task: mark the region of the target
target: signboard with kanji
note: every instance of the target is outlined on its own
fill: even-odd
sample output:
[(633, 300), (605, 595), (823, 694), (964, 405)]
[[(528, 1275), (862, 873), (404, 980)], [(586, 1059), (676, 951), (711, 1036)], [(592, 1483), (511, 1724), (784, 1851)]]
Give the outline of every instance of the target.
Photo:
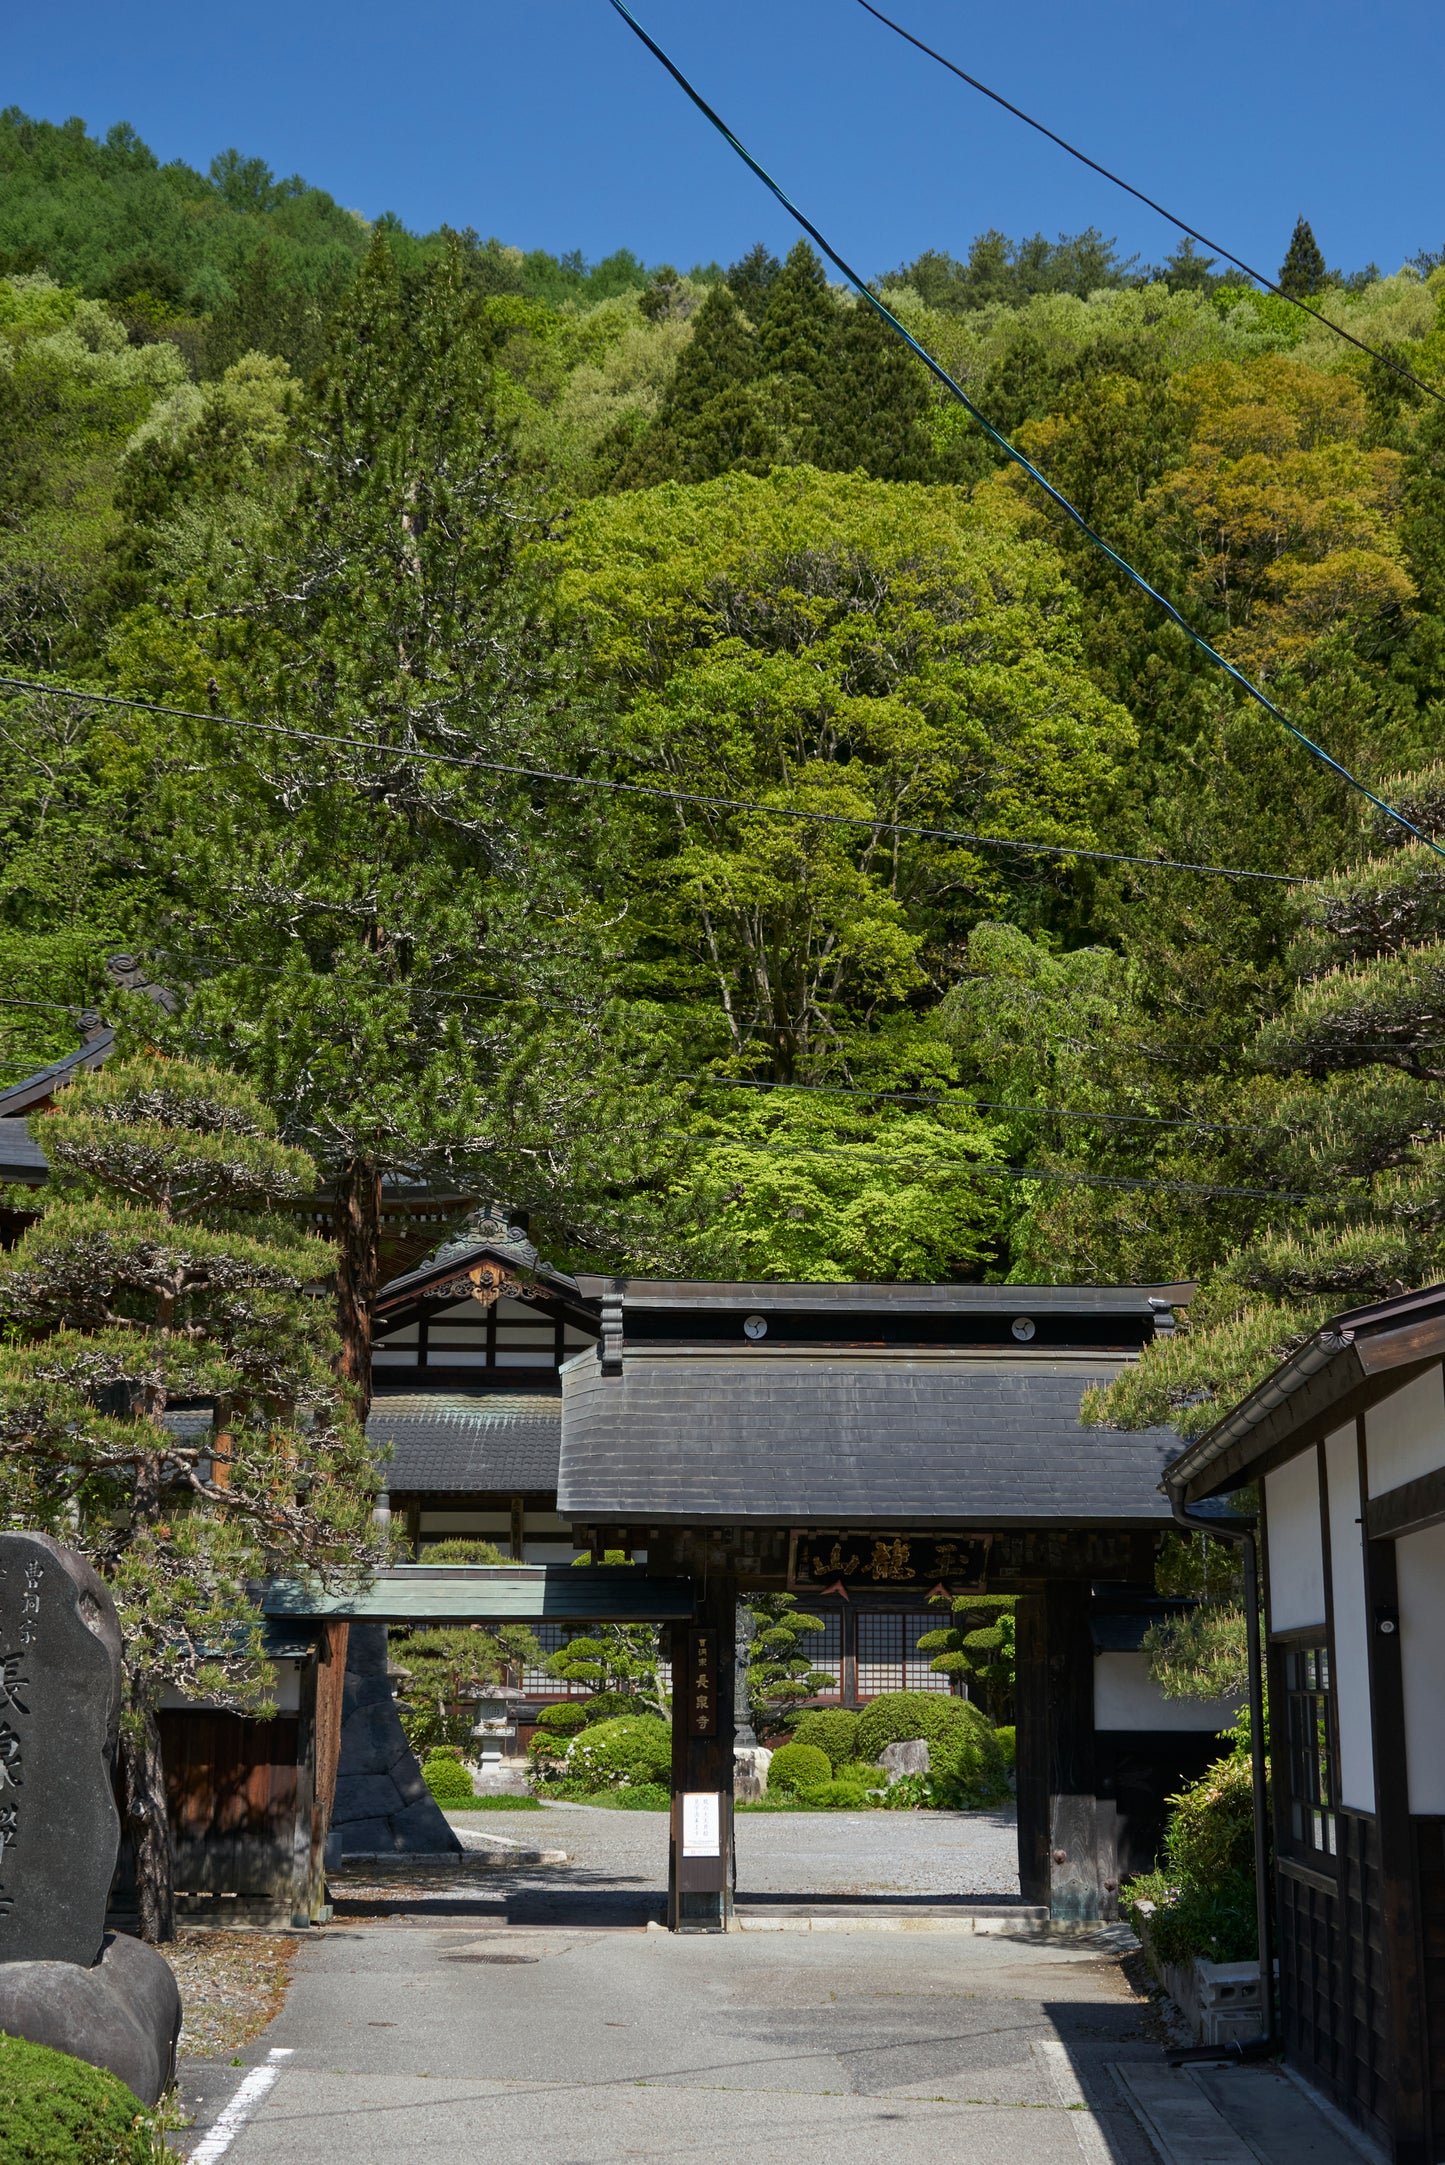
[(719, 1718), (717, 1660), (717, 1632), (711, 1628), (689, 1627), (691, 1660), (686, 1717), (689, 1735), (699, 1739), (717, 1736)]
[(870, 1533), (794, 1532), (790, 1541), (788, 1584), (794, 1590), (819, 1592), (841, 1586), (851, 1595), (856, 1591), (877, 1592), (930, 1591), (941, 1584), (952, 1591), (977, 1590), (983, 1586), (992, 1536), (963, 1534), (947, 1536)]

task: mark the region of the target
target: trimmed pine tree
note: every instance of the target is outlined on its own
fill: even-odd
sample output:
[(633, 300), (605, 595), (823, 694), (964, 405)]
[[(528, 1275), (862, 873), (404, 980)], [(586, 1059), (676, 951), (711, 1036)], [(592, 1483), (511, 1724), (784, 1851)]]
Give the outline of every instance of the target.
[(266, 1712), (271, 1671), (263, 1655), (255, 1583), (271, 1573), (305, 1574), (333, 1586), (360, 1583), (379, 1553), (371, 1515), (377, 1480), (349, 1394), (333, 1369), (339, 1347), (322, 1287), (337, 1267), (334, 1248), (299, 1231), (285, 1210), (314, 1187), (313, 1161), (276, 1141), (274, 1119), (249, 1086), (214, 1068), (148, 1057), (116, 1062), (71, 1084), (37, 1128), (53, 1173), (41, 1215), (0, 1263), (0, 1511), (8, 1523), (52, 1534), (89, 1557), (115, 1598), (123, 1636), (122, 1775), (143, 1936), (161, 1942), (174, 1934), (173, 1859), (157, 1711), (168, 1689), (251, 1716)]

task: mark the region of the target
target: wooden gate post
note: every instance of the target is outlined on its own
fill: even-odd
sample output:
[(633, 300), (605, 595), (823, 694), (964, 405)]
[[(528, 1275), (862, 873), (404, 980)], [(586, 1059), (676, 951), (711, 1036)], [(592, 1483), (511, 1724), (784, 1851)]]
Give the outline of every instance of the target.
[(1017, 1784), (1020, 1887), (1026, 1901), (1047, 1906), (1052, 1921), (1095, 1922), (1113, 1911), (1113, 1893), (1102, 1884), (1114, 1871), (1101, 1869), (1099, 1808), (1096, 1790), (1092, 1643), (1089, 1630), (1087, 1582), (1057, 1581), (1020, 1598), (1017, 1611)]
[(672, 1795), (668, 1925), (674, 1931), (726, 1931), (732, 1916), (733, 1797), (736, 1586), (732, 1577), (711, 1576), (699, 1601), (696, 1622), (672, 1626)]

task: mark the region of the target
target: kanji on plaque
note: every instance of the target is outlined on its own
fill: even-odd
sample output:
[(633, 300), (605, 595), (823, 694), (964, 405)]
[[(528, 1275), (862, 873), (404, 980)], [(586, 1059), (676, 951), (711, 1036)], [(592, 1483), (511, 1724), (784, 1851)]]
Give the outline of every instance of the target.
[(717, 1633), (712, 1628), (695, 1628), (690, 1631), (691, 1651), (691, 1674), (687, 1725), (691, 1734), (698, 1738), (713, 1737), (718, 1733), (717, 1656)]

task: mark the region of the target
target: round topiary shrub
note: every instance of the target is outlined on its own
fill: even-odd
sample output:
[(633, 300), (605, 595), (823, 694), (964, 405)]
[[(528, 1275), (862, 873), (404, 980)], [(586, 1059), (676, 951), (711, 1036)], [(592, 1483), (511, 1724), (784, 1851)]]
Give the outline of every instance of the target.
[(768, 1771), (768, 1788), (794, 1793), (832, 1781), (833, 1769), (826, 1752), (815, 1744), (798, 1742), (786, 1745), (774, 1752)]
[(620, 1718), (640, 1715), (640, 1710), (634, 1697), (616, 1692), (599, 1692), (580, 1703), (585, 1722), (589, 1725)]
[(566, 1779), (594, 1790), (671, 1783), (672, 1733), (670, 1725), (657, 1717), (633, 1715), (589, 1725), (570, 1745), (566, 1763)]
[(823, 1751), (835, 1773), (857, 1756), (858, 1713), (841, 1709), (812, 1709), (804, 1711), (793, 1724), (791, 1742), (815, 1747)]
[(444, 1809), (470, 1805), (475, 1794), (471, 1775), (458, 1758), (449, 1753), (433, 1752), (427, 1759), (422, 1768), (423, 1777), (434, 1800)]
[(1007, 1787), (1006, 1763), (993, 1728), (980, 1708), (970, 1702), (940, 1693), (914, 1691), (881, 1695), (864, 1708), (859, 1718), (857, 1753), (860, 1759), (875, 1763), (889, 1744), (921, 1738), (930, 1744), (930, 1775), (955, 1780), (983, 1800), (1003, 1794)]
[(5, 2037), (0, 2039), (0, 2153), (9, 2165), (157, 2165), (169, 2155), (157, 2131), (154, 2117), (115, 2075), (51, 2048)]
[(582, 1705), (572, 1701), (559, 1701), (542, 1707), (538, 1713), (537, 1728), (554, 1737), (571, 1737), (587, 1726), (587, 1716)]

